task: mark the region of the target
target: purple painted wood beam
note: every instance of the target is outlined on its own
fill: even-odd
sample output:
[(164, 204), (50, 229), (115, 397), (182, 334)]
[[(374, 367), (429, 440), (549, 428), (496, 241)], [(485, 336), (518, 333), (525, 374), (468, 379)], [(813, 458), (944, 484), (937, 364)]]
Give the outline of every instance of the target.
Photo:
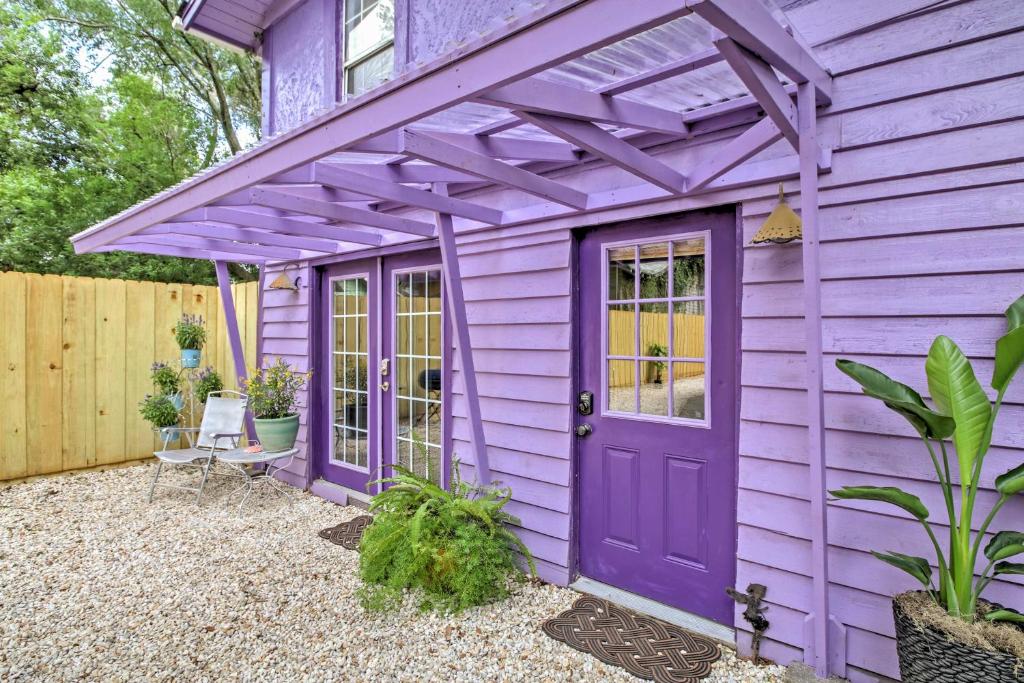
[[(292, 193), (335, 202), (359, 202), (372, 201), (371, 197), (354, 193), (326, 189), (311, 183), (304, 181), (300, 183), (290, 183), (284, 188), (275, 185), (272, 189), (286, 189)], [(215, 204), (219, 206), (245, 206), (251, 204), (249, 193), (252, 187), (241, 191), (232, 193), (218, 199)]]
[(797, 129), (797, 112), (792, 100), (770, 66), (760, 58), (739, 45), (730, 38), (724, 37), (714, 41), (717, 47), (736, 74), (763, 108), (768, 116), (776, 125), (795, 150), (799, 150), (799, 137)]
[(777, 126), (770, 119), (765, 118), (719, 149), (715, 150), (713, 154), (697, 163), (688, 175), (687, 192), (695, 192), (703, 188), (720, 176), (772, 145), (783, 137)]
[(314, 174), (317, 182), (337, 188), (350, 190), (411, 206), (447, 213), (480, 222), (495, 225), (500, 224), (502, 219), (501, 211), (463, 200), (440, 195), (395, 183), (380, 180), (358, 173), (319, 163), (314, 165)]
[(830, 628), (827, 527), (824, 395), (822, 372), (823, 358), (820, 267), (820, 247), (818, 217), (818, 151), (816, 117), (816, 98), (813, 83), (801, 84), (798, 94), (799, 117), (800, 201), (803, 229), (802, 246), (805, 332), (806, 336), (806, 364), (809, 483), (810, 490), (812, 560), (812, 608), (805, 631), (805, 663), (812, 665), (820, 678), (826, 678), (830, 672), (829, 652)]
[[(448, 306), (464, 384), (464, 393), (474, 455), (474, 462), (480, 485), (491, 484), (491, 476), (474, 363), (458, 254), (451, 214), (436, 213), (437, 229), (442, 259), (442, 270)], [(440, 196), (448, 196), (445, 184), (435, 184), (432, 191)]]
[(170, 222), (148, 228), (138, 235), (165, 235), (196, 236), (253, 243), (263, 245), (305, 250), (322, 254), (338, 253), (342, 250), (338, 242), (324, 238), (301, 237), (263, 230), (222, 224), (189, 222)]
[(479, 102), (512, 110), (536, 112), (616, 125), (622, 127), (635, 128), (685, 136), (689, 130), (679, 113), (624, 99), (552, 83), (538, 78), (530, 78), (489, 91), (475, 100)]
[[(577, 161), (578, 153), (570, 146), (559, 142), (501, 137), (487, 137), (460, 133), (421, 129), (411, 127), (402, 132), (421, 132), (447, 141), (452, 144), (464, 147), (480, 154), (497, 158), (540, 161)], [(384, 141), (378, 144), (376, 138), (360, 145), (353, 151), (374, 151), (391, 154), (401, 155), (405, 152), (403, 136), (395, 136), (390, 133)], [(400, 160), (391, 160), (388, 164), (405, 163)]]
[(224, 252), (156, 244), (135, 243), (128, 245), (114, 244), (101, 246), (91, 250), (97, 253), (124, 251), (154, 255), (179, 257), (206, 260), (212, 258), (229, 262), (253, 264), (263, 264), (267, 259), (263, 258)]
[[(229, 342), (231, 347), (236, 377), (239, 386), (243, 388), (248, 376), (237, 316), (235, 309), (227, 265), (225, 261), (214, 261), (220, 296), (225, 315)], [(247, 409), (245, 418), (248, 438), (254, 439), (256, 435), (252, 412)]]
[(675, 195), (686, 191), (686, 178), (680, 173), (637, 148), (628, 142), (589, 122), (528, 112), (515, 112), (524, 120), (585, 150)]
[(825, 105), (831, 102), (832, 78), (813, 55), (794, 39), (761, 3), (749, 0), (685, 0), (686, 6), (748, 50), (762, 58), (796, 83), (809, 82), (814, 84), (818, 102)]
[(226, 254), (236, 254), (253, 256), (276, 260), (287, 260), (303, 258), (307, 255), (302, 250), (279, 247), (271, 247), (219, 239), (191, 236), (181, 236), (170, 234), (159, 234), (157, 235), (136, 235), (123, 238), (118, 243), (122, 245), (143, 244), (164, 244), (171, 246), (191, 248), (200, 250), (205, 249)]
[(299, 235), (342, 242), (373, 246), (380, 246), (383, 240), (381, 235), (362, 230), (309, 220), (226, 207), (209, 207), (203, 210), (203, 219), (268, 230), (290, 235)]
[[(399, 165), (395, 164), (377, 164), (335, 163), (327, 161), (317, 163), (363, 174), (378, 179), (396, 183), (414, 183), (418, 184), (440, 182), (476, 182), (479, 177), (433, 164), (413, 163)], [(309, 172), (312, 179), (312, 165)]]
[(584, 193), (520, 168), (449, 143), (443, 140), (417, 132), (406, 131), (406, 152), (418, 158), (472, 174), (484, 179), (517, 189), (568, 206), (579, 209), (586, 208), (588, 196)]
[(530, 76), (691, 12), (678, 0), (589, 0), (585, 2), (550, 2), (530, 15), (512, 20), (502, 40), (477, 39), (421, 68), (414, 69), (362, 97), (346, 103), (252, 149), (199, 176), (75, 235), (72, 240), (77, 253), (86, 252), (224, 197), (279, 174), (351, 146), (387, 130), (395, 129), (477, 97), (504, 84)]
[(314, 216), (318, 216), (331, 220), (349, 222), (404, 233), (433, 238), (435, 231), (434, 226), (423, 222), (383, 213), (341, 205), (329, 202), (291, 194), (283, 191), (261, 188), (250, 191), (250, 197), (253, 204)]
[(645, 86), (700, 69), (719, 62), (724, 58), (716, 49), (709, 49), (704, 51), (675, 60), (628, 78), (623, 79), (598, 88), (595, 92), (606, 95), (616, 95), (635, 90)]

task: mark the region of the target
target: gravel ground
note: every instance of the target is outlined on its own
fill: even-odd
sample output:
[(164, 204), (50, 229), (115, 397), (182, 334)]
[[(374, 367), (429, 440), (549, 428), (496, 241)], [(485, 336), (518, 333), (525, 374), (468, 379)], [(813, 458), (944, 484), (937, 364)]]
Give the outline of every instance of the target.
[[(307, 494), (299, 494), (293, 505), (265, 490), (241, 514), (228, 504), (229, 481), (215, 481), (198, 509), (183, 492), (160, 490), (152, 506), (144, 498), (153, 465), (143, 466), (45, 479), (0, 489), (0, 680), (331, 681), (637, 681), (633, 677), (544, 636), (538, 624), (571, 605), (575, 592), (547, 585), (530, 585), (506, 602), (454, 616), (418, 613), (412, 600), (397, 614), (365, 616), (352, 594), (357, 585), (357, 554), (321, 540), (316, 531), (361, 513), (359, 509), (338, 507)], [(726, 650), (710, 679), (714, 681), (782, 681), (781, 667), (753, 667)]]

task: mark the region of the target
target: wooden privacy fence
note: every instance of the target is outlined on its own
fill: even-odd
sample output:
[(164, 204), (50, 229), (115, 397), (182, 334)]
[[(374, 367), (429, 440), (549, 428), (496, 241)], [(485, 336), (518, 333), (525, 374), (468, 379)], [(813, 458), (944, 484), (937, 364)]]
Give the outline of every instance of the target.
[[(120, 463), (150, 456), (157, 441), (151, 427), (138, 414), (138, 401), (153, 390), (149, 375), (154, 361), (176, 362), (180, 355), (173, 336), (173, 326), (183, 313), (200, 314), (207, 322), (208, 339), (201, 363), (214, 367), (225, 381), (226, 388), (236, 388), (235, 372), (218, 287), (212, 286), (157, 283), (7, 272), (0, 274), (0, 480)], [(258, 285), (254, 282), (232, 286), (247, 364), (255, 365)]]
[[(688, 357), (705, 357), (705, 316), (701, 314), (681, 313), (673, 313), (674, 335), (677, 349), (685, 349)], [(635, 348), (635, 314), (631, 311), (612, 310), (608, 312), (608, 334), (609, 348)], [(658, 344), (668, 349), (668, 313), (644, 312), (639, 314), (642, 345)], [(633, 368), (614, 362), (610, 368), (609, 387), (633, 386), (636, 382)], [(673, 378), (678, 379), (702, 375), (705, 369), (690, 363), (676, 363), (674, 367)], [(644, 363), (641, 369), (643, 379), (650, 372)], [(648, 355), (646, 348), (640, 348), (640, 355)], [(664, 367), (667, 374), (668, 363), (666, 358)]]

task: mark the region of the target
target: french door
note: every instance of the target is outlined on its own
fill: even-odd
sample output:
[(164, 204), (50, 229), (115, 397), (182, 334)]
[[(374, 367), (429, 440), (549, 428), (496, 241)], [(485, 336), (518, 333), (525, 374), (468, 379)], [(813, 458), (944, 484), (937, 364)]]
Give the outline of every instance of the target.
[(580, 390), (592, 393), (591, 401), (582, 400), (579, 411), (579, 564), (583, 575), (729, 625), (734, 607), (724, 590), (734, 582), (736, 535), (736, 299), (735, 214), (730, 209), (595, 229), (581, 238), (579, 250), (579, 326), (590, 338), (579, 346)]
[(329, 266), (322, 271), (321, 319), (326, 323), (320, 366), (330, 370), (321, 374), (320, 446), (317, 459), (319, 475), (331, 482), (365, 493), (369, 482), (391, 472), (382, 466), (395, 463), (444, 486), (447, 482), (449, 465), (445, 446), (450, 430), (449, 396), (450, 392), (448, 334), (439, 250), (429, 250)]

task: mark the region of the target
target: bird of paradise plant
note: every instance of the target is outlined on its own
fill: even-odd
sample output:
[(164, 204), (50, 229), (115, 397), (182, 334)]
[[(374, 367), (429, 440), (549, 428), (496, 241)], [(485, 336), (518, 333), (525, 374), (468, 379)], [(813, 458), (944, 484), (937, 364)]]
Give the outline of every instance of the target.
[[(853, 486), (831, 491), (836, 498), (881, 501), (903, 508), (921, 523), (935, 550), (939, 572), (938, 588), (934, 585), (932, 568), (927, 559), (894, 552), (872, 552), (875, 557), (914, 576), (951, 617), (973, 622), (978, 616), (978, 598), (997, 574), (1024, 574), (1024, 563), (1008, 561), (1024, 552), (1024, 532), (1002, 530), (994, 534), (983, 550), (988, 563), (976, 579), (975, 569), (983, 540), (999, 510), (1015, 495), (1024, 490), (1024, 463), (995, 478), (995, 487), (999, 496), (976, 533), (971, 533), (983, 462), (991, 442), (994, 425), (1007, 389), (1024, 360), (1024, 295), (1006, 309), (1007, 331), (996, 343), (994, 372), (990, 383), (997, 396), (993, 405), (976, 377), (970, 361), (950, 338), (939, 335), (931, 345), (925, 365), (928, 387), (936, 409), (929, 407), (915, 389), (894, 380), (872, 367), (841, 358), (836, 366), (860, 384), (865, 394), (879, 400), (906, 419), (919, 434), (931, 458), (943, 495), (949, 523), (949, 549), (944, 553), (929, 522), (930, 512), (918, 497), (894, 487)], [(1024, 622), (1024, 615), (1010, 609), (995, 609), (984, 614), (985, 620)], [(959, 472), (959, 484), (954, 483), (947, 442), (951, 437)], [(960, 495), (958, 518), (954, 492), (958, 486)]]

